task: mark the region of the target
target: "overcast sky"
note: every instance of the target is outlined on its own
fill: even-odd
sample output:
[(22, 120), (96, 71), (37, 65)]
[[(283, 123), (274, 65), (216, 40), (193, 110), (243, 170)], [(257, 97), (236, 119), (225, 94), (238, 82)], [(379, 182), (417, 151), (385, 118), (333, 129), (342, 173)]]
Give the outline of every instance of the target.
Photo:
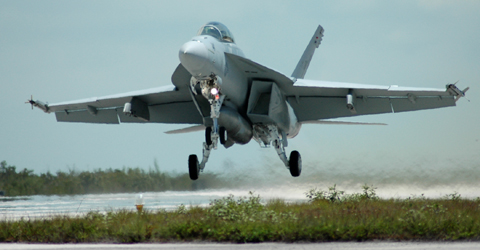
[[(286, 151), (299, 150), (304, 163), (303, 176), (315, 170), (328, 174), (327, 170), (348, 165), (354, 171), (373, 171), (387, 167), (398, 168), (413, 166), (433, 170), (437, 167), (451, 168), (468, 165), (480, 179), (480, 1), (237, 1), (0, 1), (0, 159), (19, 168), (34, 169), (36, 173), (71, 169), (84, 170), (130, 167), (150, 168), (156, 158), (162, 170), (186, 173), (188, 155), (194, 153), (200, 156), (204, 137), (204, 132), (168, 136), (164, 131), (187, 127), (183, 125), (143, 124), (106, 125), (56, 122), (54, 114), (46, 114), (23, 103), (30, 97), (52, 103), (125, 92), (172, 84), (170, 78), (179, 61), (178, 52), (180, 46), (191, 38), (205, 22), (220, 21), (228, 27), (248, 58), (290, 75), (318, 24), (325, 28), (324, 38), (311, 63), (305, 79), (385, 85), (442, 88), (457, 81), (460, 88), (471, 87), (467, 95), (471, 102), (461, 99), (455, 107), (433, 110), (357, 117), (339, 120), (366, 122), (385, 122), (389, 126), (304, 125), (298, 136), (290, 141)], [(289, 175), (273, 149), (261, 149), (253, 139), (248, 145), (213, 151), (206, 170), (216, 173), (261, 170), (264, 165), (271, 164)]]

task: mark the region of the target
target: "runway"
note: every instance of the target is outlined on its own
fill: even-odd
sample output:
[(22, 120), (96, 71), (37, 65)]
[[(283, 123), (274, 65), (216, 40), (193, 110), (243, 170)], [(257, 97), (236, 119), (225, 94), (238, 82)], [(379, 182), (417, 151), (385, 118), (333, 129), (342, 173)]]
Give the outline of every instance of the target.
[(387, 249), (391, 250), (436, 249), (469, 250), (480, 249), (480, 242), (363, 242), (357, 243), (343, 242), (335, 243), (271, 243), (249, 244), (228, 244), (206, 243), (177, 243), (159, 244), (155, 243), (151, 244), (34, 244), (12, 243), (0, 243), (0, 249), (7, 250), (33, 250), (40, 249), (44, 250), (55, 249), (87, 249), (91, 250), (110, 249), (121, 249), (125, 250), (136, 249), (148, 250), (152, 249), (173, 249), (177, 250), (204, 249), (218, 249), (235, 250), (240, 249), (263, 250), (276, 250), (291, 249), (295, 250), (299, 249), (306, 250), (314, 249), (337, 250), (346, 250), (357, 249), (366, 250)]

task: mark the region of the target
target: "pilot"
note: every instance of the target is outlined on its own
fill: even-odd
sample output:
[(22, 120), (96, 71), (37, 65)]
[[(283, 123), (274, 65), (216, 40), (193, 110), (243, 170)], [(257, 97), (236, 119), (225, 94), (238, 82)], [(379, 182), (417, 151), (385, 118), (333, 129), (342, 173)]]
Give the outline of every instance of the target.
[(214, 36), (212, 37), (219, 38), (219, 34), (218, 33), (214, 27), (205, 27), (205, 32), (203, 32), (207, 35)]
[(232, 38), (228, 35), (226, 31), (221, 31), (222, 35), (222, 40), (228, 41), (229, 42), (233, 42)]

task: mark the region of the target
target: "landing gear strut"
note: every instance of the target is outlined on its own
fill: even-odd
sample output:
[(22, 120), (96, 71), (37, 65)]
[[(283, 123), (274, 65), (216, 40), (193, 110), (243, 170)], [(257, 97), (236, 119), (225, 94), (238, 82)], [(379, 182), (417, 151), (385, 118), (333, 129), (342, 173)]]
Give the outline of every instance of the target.
[(289, 169), (292, 176), (296, 177), (300, 176), (302, 168), (302, 162), (300, 154), (298, 151), (292, 151), (288, 160), (287, 158), (285, 148), (288, 144), (286, 134), (283, 132), (281, 132), (282, 137), (280, 140), (280, 133), (275, 125), (254, 125), (254, 138), (262, 147), (268, 147), (271, 143), (277, 153), (279, 157), (285, 165), (287, 169)]
[(219, 128), (218, 121), (220, 114), (220, 109), (226, 96), (220, 93), (221, 78), (212, 74), (208, 79), (198, 80), (192, 78), (191, 83), (191, 91), (196, 95), (195, 85), (200, 83), (201, 92), (204, 97), (210, 102), (210, 116), (213, 121), (213, 127), (207, 127), (205, 131), (205, 141), (203, 144), (203, 157), (201, 162), (199, 163), (197, 156), (193, 154), (189, 156), (188, 162), (190, 179), (194, 180), (198, 179), (199, 173), (203, 171), (212, 149), (217, 149), (218, 142), (219, 138), (222, 145), (226, 140), (226, 132), (224, 128)]

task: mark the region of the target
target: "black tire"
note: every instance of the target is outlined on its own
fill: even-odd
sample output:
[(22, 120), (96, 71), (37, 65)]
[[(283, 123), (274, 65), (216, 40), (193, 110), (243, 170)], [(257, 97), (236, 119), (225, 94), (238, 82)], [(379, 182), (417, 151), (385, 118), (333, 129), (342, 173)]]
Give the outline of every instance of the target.
[(300, 154), (298, 151), (292, 151), (290, 155), (289, 162), (289, 164), (290, 172), (293, 177), (297, 177), (300, 176), (302, 168), (302, 162)]
[(208, 146), (212, 145), (212, 139), (211, 137), (212, 129), (211, 127), (207, 127), (205, 130), (205, 139), (206, 143)]
[(199, 175), (198, 165), (199, 165), (197, 156), (193, 154), (191, 155), (190, 155), (188, 160), (189, 174), (191, 180), (197, 180)]
[(220, 127), (219, 130), (219, 136), (220, 142), (223, 146), (226, 143), (227, 139), (227, 132), (225, 128), (224, 127)]

